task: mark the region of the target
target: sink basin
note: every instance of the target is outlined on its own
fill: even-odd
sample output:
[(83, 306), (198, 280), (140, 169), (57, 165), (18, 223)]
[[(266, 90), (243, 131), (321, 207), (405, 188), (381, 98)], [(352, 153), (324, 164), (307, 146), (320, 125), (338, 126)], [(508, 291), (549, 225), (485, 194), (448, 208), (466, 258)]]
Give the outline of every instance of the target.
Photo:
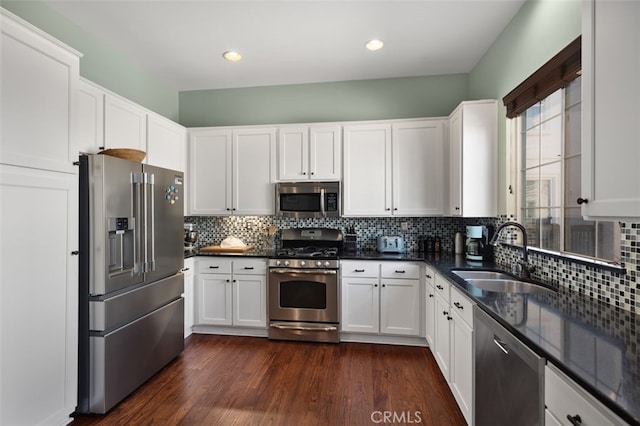
[(453, 270), (452, 273), (466, 280), (471, 279), (509, 279), (513, 280), (512, 276), (499, 272), (492, 271), (474, 270)]
[(517, 280), (515, 279), (465, 279), (466, 282), (474, 287), (484, 290), (493, 292), (510, 293), (554, 293), (555, 291), (551, 289), (535, 284)]

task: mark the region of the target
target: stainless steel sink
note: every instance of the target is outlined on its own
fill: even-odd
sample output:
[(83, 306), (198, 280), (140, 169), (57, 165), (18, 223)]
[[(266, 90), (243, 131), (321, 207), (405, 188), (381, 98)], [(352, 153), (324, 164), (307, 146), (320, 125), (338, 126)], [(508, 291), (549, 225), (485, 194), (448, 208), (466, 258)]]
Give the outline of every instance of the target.
[(465, 279), (466, 282), (474, 287), (484, 290), (493, 292), (510, 293), (554, 293), (554, 290), (535, 284), (510, 278), (511, 279)]
[(509, 275), (499, 272), (494, 271), (472, 270), (453, 270), (452, 273), (466, 280), (471, 279), (513, 279), (513, 277)]

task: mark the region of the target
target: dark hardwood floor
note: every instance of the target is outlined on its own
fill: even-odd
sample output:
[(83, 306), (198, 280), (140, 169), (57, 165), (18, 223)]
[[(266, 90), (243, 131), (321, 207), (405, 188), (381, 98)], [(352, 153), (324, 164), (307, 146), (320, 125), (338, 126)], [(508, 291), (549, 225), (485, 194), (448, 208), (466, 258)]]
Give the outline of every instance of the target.
[(428, 348), (350, 343), (328, 344), (276, 341), (260, 338), (205, 335), (192, 335), (186, 340), (184, 353), (112, 410), (105, 416), (77, 416), (71, 425), (352, 425), (387, 424), (464, 425), (464, 419)]

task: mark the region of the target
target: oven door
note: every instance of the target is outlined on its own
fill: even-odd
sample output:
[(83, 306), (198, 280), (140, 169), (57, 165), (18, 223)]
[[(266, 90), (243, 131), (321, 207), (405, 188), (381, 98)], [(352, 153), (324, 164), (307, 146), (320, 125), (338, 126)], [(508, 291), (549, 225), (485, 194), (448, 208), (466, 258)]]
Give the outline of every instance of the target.
[(324, 270), (302, 270), (283, 268), (272, 268), (269, 272), (269, 320), (274, 321), (313, 322), (318, 323), (338, 323), (338, 279), (337, 270), (328, 269)]

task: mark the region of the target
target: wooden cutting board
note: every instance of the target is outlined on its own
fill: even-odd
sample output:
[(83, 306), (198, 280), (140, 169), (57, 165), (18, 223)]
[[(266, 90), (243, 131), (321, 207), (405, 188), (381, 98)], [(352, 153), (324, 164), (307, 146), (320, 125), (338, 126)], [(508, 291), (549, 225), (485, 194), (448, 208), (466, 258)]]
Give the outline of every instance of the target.
[(201, 252), (208, 252), (231, 253), (242, 253), (253, 249), (255, 246), (249, 245), (238, 247), (223, 247), (219, 245), (213, 245), (209, 246), (203, 247), (198, 250)]

